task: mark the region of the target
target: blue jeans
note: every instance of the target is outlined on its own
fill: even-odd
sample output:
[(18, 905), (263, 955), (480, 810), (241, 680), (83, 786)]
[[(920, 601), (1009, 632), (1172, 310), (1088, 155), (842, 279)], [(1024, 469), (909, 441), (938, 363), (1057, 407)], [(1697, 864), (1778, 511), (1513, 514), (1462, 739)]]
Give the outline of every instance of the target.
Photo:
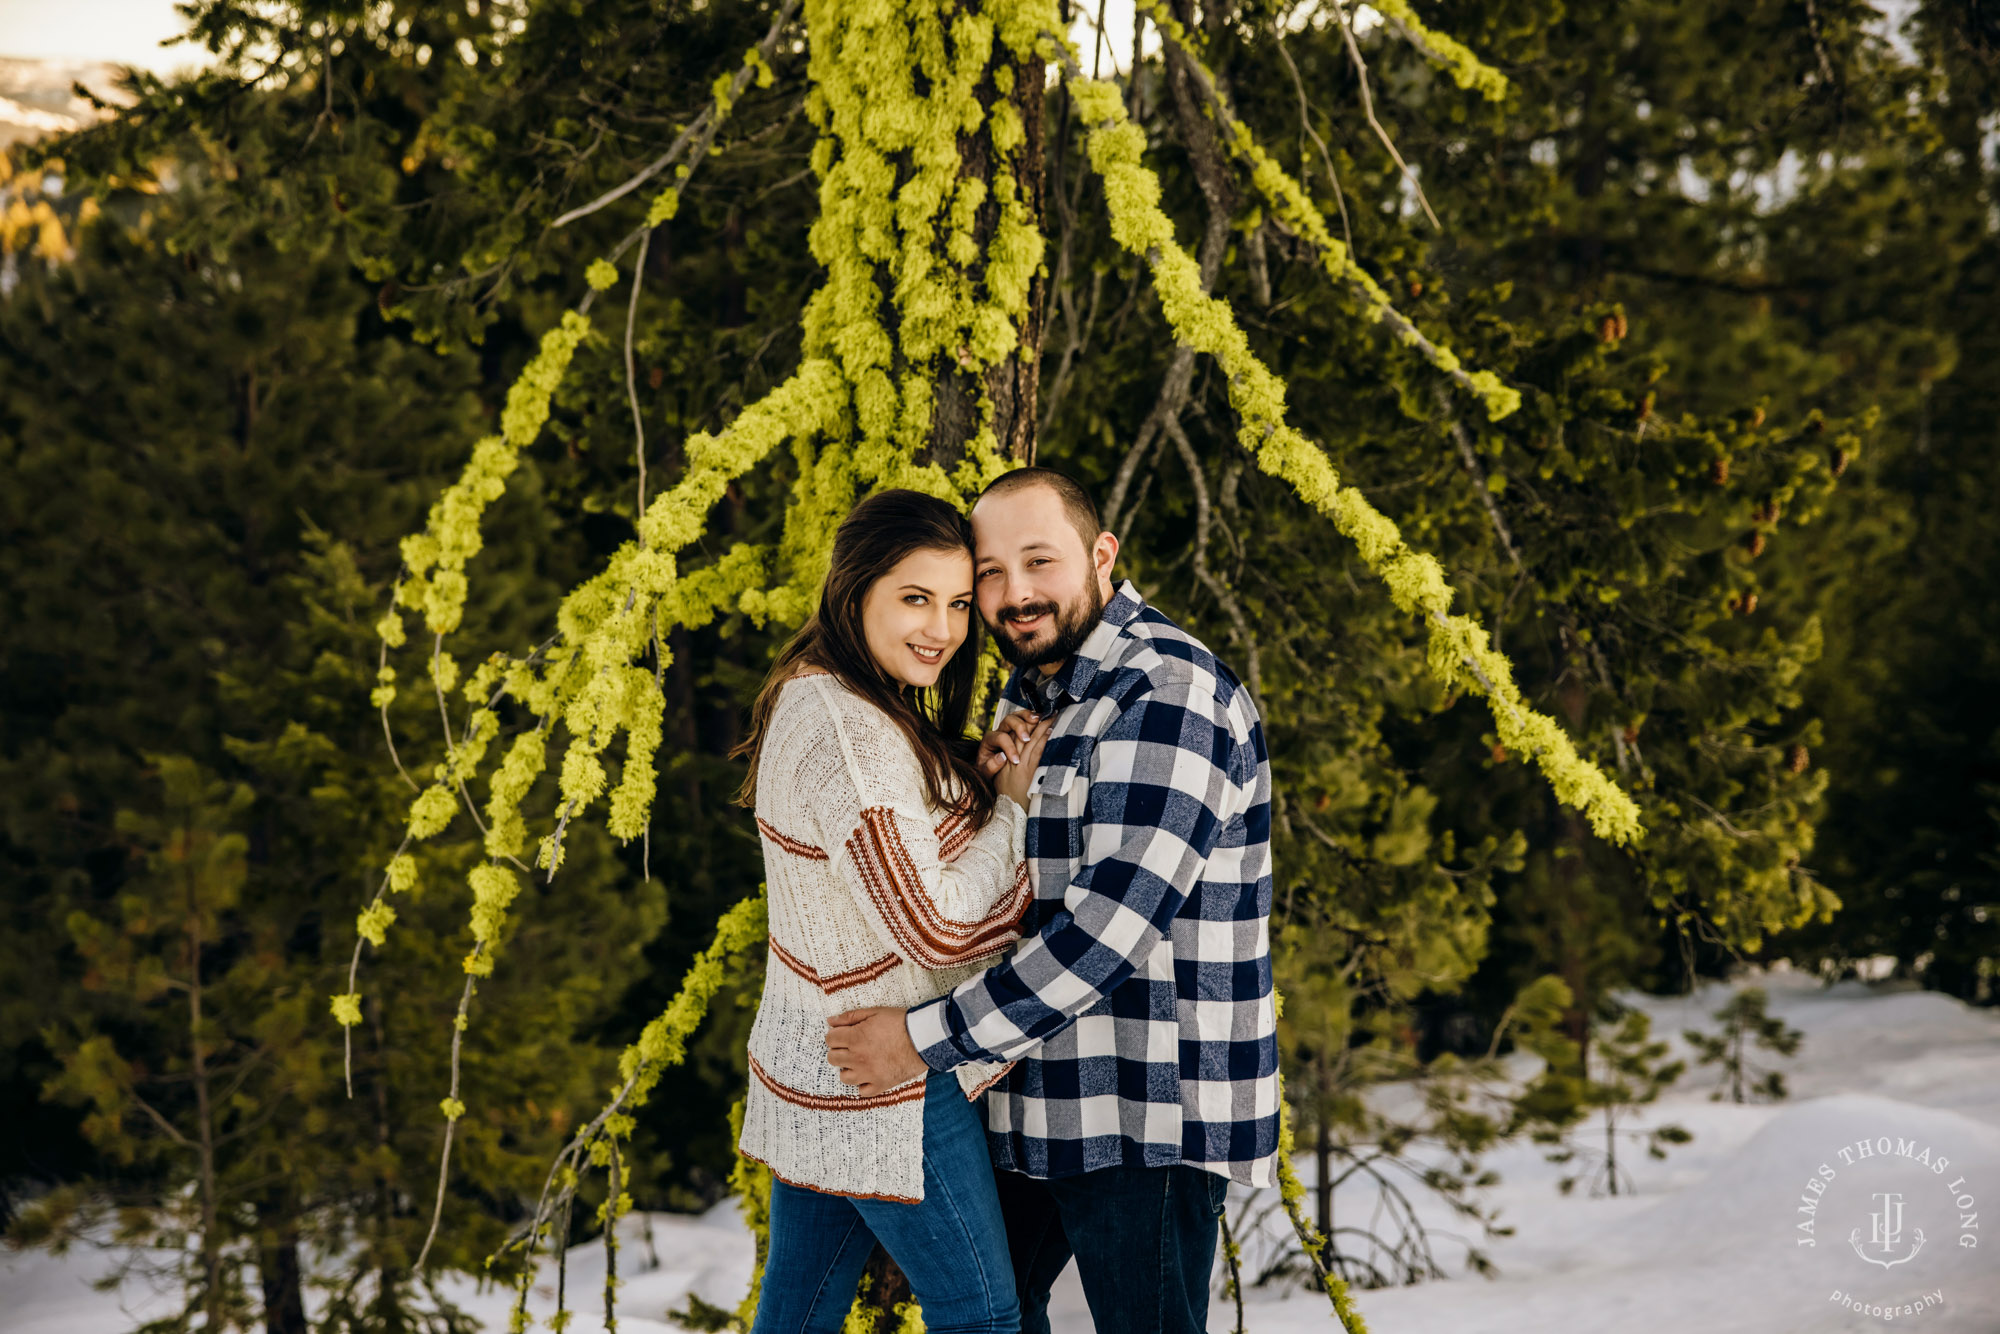
[(908, 1277), (928, 1334), (1015, 1334), (1021, 1325), (1014, 1276), (979, 1107), (967, 1102), (953, 1075), (932, 1073), (926, 1083), (923, 1141), (924, 1199), (915, 1204), (832, 1195), (773, 1180), (770, 1216), (770, 1247), (752, 1334), (838, 1334), (850, 1309), (867, 1259), (877, 1240)]
[(1200, 1168), (1180, 1165), (1164, 1167), (1114, 1166), (1054, 1179), (1035, 1179), (1008, 1170), (996, 1174), (1017, 1277), (1024, 1334), (1049, 1334), (1047, 1306), (1053, 1284), (1074, 1255), (1096, 1334), (1204, 1334), (1219, 1226), (1228, 1184), (1225, 1178)]

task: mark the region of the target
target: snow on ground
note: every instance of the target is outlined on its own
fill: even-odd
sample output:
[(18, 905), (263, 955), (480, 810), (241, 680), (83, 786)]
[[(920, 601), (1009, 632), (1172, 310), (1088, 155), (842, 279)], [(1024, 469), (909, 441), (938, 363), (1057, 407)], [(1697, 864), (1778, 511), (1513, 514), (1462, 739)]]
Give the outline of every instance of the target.
[[(1493, 1281), (1471, 1274), (1404, 1288), (1356, 1291), (1356, 1301), (1375, 1334), (1542, 1334), (1550, 1329), (1610, 1334), (1829, 1334), (1906, 1322), (1939, 1334), (2000, 1334), (2000, 1241), (1988, 1236), (2000, 1218), (2000, 1016), (1930, 993), (1818, 981), (1782, 970), (1753, 980), (1770, 991), (1772, 1012), (1806, 1034), (1799, 1057), (1783, 1062), (1792, 1096), (1776, 1105), (1709, 1102), (1711, 1072), (1693, 1067), (1644, 1119), (1681, 1124), (1695, 1135), (1661, 1161), (1623, 1153), (1637, 1190), (1621, 1197), (1562, 1196), (1538, 1146), (1509, 1146), (1484, 1160), (1503, 1178), (1483, 1196), (1516, 1234), (1482, 1242), (1501, 1274)], [(702, 1215), (630, 1217), (621, 1226), (619, 1324), (632, 1334), (675, 1329), (664, 1317), (691, 1293), (733, 1308), (749, 1278), (749, 1242), (730, 1201)], [(12, 1334), (118, 1334), (159, 1309), (137, 1281), (100, 1294), (87, 1285), (108, 1267), (101, 1255), (0, 1254), (0, 1323)], [(1254, 1334), (1331, 1331), (1335, 1324), (1323, 1297), (1276, 1282), (1246, 1293), (1246, 1328)], [(1677, 1048), (1682, 1027), (1707, 1027), (1732, 988), (1713, 983), (1691, 998), (1633, 998)], [(594, 1334), (604, 1261), (599, 1245), (571, 1252), (568, 1281), (578, 1334)], [(459, 1280), (444, 1291), (495, 1330), (505, 1329), (510, 1293)], [(1419, 1200), (1443, 1268), (1462, 1270), (1464, 1223)], [(1056, 1330), (1080, 1334), (1092, 1325), (1072, 1268), (1052, 1304)], [(1335, 1204), (1342, 1221), (1363, 1218), (1373, 1201), (1343, 1192)], [(1217, 1286), (1210, 1329), (1231, 1330), (1235, 1315)], [(1232, 1216), (1253, 1218), (1273, 1200), (1270, 1192), (1232, 1203)], [(1814, 1199), (1812, 1246), (1800, 1245), (1803, 1198)], [(553, 1310), (553, 1288), (537, 1287), (536, 1313)], [(647, 1227), (660, 1263), (648, 1269)], [(1254, 1265), (1261, 1245), (1253, 1234), (1245, 1246)]]

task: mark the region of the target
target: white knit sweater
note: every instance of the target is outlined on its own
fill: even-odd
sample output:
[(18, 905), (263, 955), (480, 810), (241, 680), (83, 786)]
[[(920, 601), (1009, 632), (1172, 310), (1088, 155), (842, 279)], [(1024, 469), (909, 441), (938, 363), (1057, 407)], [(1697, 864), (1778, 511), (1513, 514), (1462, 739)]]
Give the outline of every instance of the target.
[[(837, 1194), (914, 1202), (923, 1197), (923, 1109), (927, 1076), (868, 1097), (841, 1083), (824, 1047), (828, 1017), (865, 1006), (908, 1007), (935, 998), (994, 961), (1018, 938), (1017, 925), (1031, 898), (1024, 848), (1026, 813), (1008, 797), (998, 798), (992, 819), (974, 833), (961, 817), (929, 805), (917, 755), (893, 720), (827, 672), (796, 675), (783, 685), (761, 741), (755, 808), (764, 846), (771, 937), (763, 996), (749, 1040), (749, 1086), (739, 1149), (790, 1183)], [(1006, 1066), (972, 1064), (953, 1072), (969, 1098), (1005, 1073)]]

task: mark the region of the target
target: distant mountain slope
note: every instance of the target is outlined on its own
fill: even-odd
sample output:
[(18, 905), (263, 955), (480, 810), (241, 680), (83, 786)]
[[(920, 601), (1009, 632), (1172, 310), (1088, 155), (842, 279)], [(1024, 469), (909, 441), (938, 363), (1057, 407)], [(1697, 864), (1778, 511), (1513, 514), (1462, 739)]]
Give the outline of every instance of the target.
[(99, 96), (112, 101), (121, 100), (114, 86), (118, 67), (106, 62), (51, 59), (30, 59), (0, 56), (0, 149), (49, 134), (65, 132), (87, 124), (99, 116), (88, 103), (74, 95), (71, 85), (80, 81)]

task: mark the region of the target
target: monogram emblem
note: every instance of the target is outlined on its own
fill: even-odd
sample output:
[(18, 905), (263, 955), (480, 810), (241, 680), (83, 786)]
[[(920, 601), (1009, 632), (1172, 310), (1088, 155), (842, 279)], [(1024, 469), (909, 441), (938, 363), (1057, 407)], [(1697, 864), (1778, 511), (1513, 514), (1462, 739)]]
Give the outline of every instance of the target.
[(1912, 1229), (1914, 1240), (1905, 1254), (1894, 1254), (1903, 1240), (1903, 1195), (1899, 1192), (1876, 1192), (1873, 1197), (1881, 1206), (1870, 1214), (1871, 1224), (1870, 1237), (1865, 1249), (1860, 1239), (1861, 1233), (1858, 1227), (1851, 1232), (1849, 1241), (1857, 1256), (1867, 1262), (1887, 1269), (1911, 1260), (1923, 1248), (1925, 1236), (1921, 1228)]

